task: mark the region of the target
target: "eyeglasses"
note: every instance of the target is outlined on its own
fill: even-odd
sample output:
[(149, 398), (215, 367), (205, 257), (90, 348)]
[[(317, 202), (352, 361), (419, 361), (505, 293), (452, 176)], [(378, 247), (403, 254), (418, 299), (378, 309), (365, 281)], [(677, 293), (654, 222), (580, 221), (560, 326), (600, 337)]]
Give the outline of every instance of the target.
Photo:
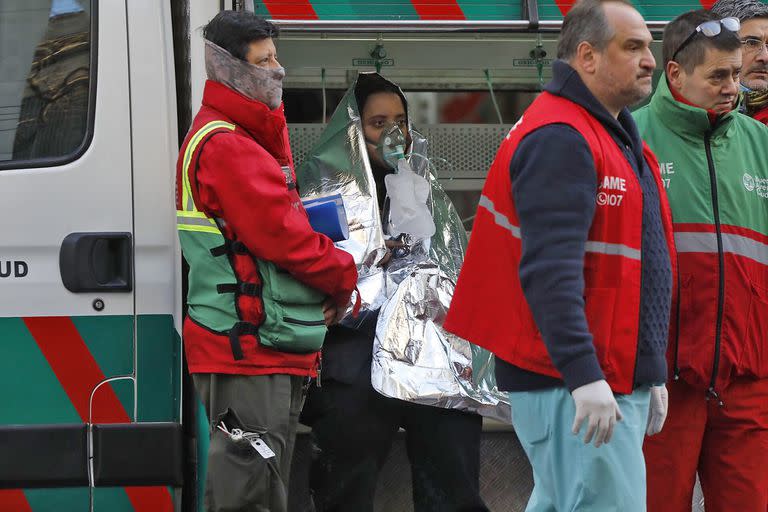
[(768, 42), (765, 42), (758, 38), (749, 37), (742, 40), (741, 42), (745, 52), (748, 53), (760, 53), (764, 48), (768, 51)]
[(675, 61), (678, 54), (693, 40), (696, 35), (700, 33), (707, 37), (715, 37), (721, 33), (722, 27), (731, 32), (738, 32), (740, 29), (740, 23), (738, 19), (734, 17), (728, 17), (720, 20), (713, 20), (705, 22), (697, 26), (695, 30), (683, 41), (674, 53), (671, 60)]

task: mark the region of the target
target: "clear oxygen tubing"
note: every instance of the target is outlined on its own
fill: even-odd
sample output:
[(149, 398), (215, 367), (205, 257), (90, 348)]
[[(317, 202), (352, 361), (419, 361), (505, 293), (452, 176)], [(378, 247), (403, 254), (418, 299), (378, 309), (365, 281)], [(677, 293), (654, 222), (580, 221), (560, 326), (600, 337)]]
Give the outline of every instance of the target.
[(492, 82), (491, 73), (489, 69), (485, 69), (484, 72), (488, 86), (491, 99), (493, 105), (498, 118), (499, 124), (504, 124), (502, 116), (496, 99), (494, 91)]
[(326, 68), (321, 68), (321, 80), (322, 102), (322, 122), (324, 125), (327, 124), (327, 106), (326, 83)]

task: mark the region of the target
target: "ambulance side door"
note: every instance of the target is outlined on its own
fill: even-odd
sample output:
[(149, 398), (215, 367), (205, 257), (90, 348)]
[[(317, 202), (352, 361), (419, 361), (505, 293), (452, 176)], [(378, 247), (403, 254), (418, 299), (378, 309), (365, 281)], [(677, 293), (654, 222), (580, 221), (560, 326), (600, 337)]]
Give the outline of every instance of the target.
[[(84, 423), (124, 423), (134, 418), (135, 323), (132, 165), (125, 6), (121, 3), (92, 0), (3, 0), (0, 4), (0, 345), (2, 352), (0, 359), (0, 426), (17, 425), (22, 429), (84, 428)], [(46, 453), (14, 459), (15, 475), (9, 464), (0, 464), (0, 481), (25, 473), (24, 463), (49, 464), (49, 481), (18, 481), (18, 489), (0, 491), (0, 510), (88, 510), (90, 496), (79, 444), (60, 443)], [(132, 510), (139, 501), (128, 488), (95, 489), (96, 510)], [(14, 453), (34, 452), (40, 448), (31, 443), (29, 447), (16, 445)], [(55, 489), (30, 489), (34, 487), (59, 487)]]

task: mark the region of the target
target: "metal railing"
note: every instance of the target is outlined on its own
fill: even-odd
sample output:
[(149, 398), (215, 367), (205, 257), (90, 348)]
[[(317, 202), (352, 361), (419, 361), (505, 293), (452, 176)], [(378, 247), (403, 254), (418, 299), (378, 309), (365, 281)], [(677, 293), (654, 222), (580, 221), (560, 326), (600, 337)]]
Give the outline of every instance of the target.
[[(277, 19), (270, 20), (279, 26), (281, 30), (290, 31), (336, 33), (385, 33), (418, 31), (425, 32), (559, 32), (562, 26), (562, 20), (538, 20), (536, 15), (533, 19), (517, 20), (311, 20)], [(649, 31), (656, 32), (663, 31), (667, 21), (646, 21)]]

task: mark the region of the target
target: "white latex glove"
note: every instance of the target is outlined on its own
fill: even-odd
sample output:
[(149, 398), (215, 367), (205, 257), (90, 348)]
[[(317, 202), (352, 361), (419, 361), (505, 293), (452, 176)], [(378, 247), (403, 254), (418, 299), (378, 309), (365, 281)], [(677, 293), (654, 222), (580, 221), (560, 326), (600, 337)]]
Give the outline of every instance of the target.
[(616, 421), (621, 421), (623, 417), (610, 387), (604, 379), (577, 388), (571, 393), (575, 403), (576, 411), (572, 431), (574, 435), (578, 435), (582, 425), (586, 420), (587, 426), (584, 442), (588, 445), (594, 436), (594, 446), (598, 447), (610, 441)]
[(665, 422), (668, 410), (668, 392), (665, 385), (653, 386), (650, 389), (650, 403), (646, 433), (649, 436), (655, 435), (661, 431)]

